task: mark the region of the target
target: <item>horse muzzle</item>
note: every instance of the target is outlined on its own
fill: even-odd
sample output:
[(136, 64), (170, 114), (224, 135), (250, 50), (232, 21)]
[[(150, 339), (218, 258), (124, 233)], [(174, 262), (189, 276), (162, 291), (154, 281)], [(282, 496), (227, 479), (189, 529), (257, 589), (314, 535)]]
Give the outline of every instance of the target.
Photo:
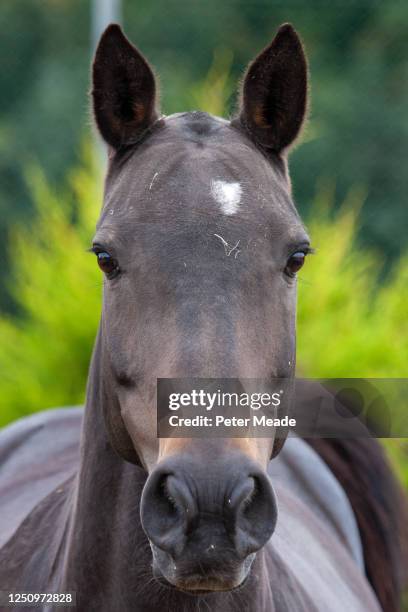
[(205, 457), (190, 456), (185, 451), (161, 462), (150, 474), (143, 491), (141, 503), (141, 519), (143, 528), (150, 542), (153, 554), (153, 569), (155, 576), (161, 578), (179, 589), (198, 593), (206, 591), (223, 591), (235, 589), (245, 581), (256, 553), (266, 544), (274, 530), (277, 518), (276, 500), (269, 478), (263, 470), (248, 457), (238, 452), (211, 459), (208, 463)]

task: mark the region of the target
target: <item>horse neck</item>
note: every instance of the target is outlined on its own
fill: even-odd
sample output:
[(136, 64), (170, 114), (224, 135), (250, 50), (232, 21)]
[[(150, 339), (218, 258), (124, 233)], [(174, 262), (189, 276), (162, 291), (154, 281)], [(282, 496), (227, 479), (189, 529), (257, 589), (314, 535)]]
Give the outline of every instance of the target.
[[(101, 335), (99, 332), (93, 356), (88, 384), (86, 408), (82, 434), (80, 467), (72, 499), (72, 510), (63, 563), (61, 588), (77, 591), (78, 609), (123, 610), (129, 609), (143, 611), (169, 609), (197, 610), (198, 598), (163, 587), (151, 576), (151, 549), (140, 523), (139, 506), (142, 491), (147, 475), (144, 470), (121, 459), (113, 450), (108, 439), (103, 415), (104, 409), (103, 402), (110, 401), (103, 391), (101, 371), (102, 359)], [(251, 580), (238, 593), (214, 594), (205, 597), (211, 610), (226, 612), (243, 608), (248, 611), (263, 609), (259, 607), (260, 599), (264, 600), (265, 594), (258, 589), (258, 595)], [(258, 581), (261, 573), (265, 574), (263, 555), (256, 559), (258, 582), (266, 584), (265, 580)]]
[(128, 558), (130, 541), (137, 543), (139, 564), (142, 556), (141, 551), (145, 549), (138, 511), (140, 496), (146, 476), (144, 471), (127, 463), (115, 454), (108, 440), (103, 416), (104, 400), (101, 371), (101, 333), (99, 332), (95, 346), (88, 380), (87, 397), (81, 439), (80, 464), (72, 498), (71, 516), (63, 565), (63, 583), (70, 589), (87, 596), (100, 592), (103, 584), (107, 589), (111, 581), (116, 579), (115, 561), (119, 569), (121, 564), (120, 551)]

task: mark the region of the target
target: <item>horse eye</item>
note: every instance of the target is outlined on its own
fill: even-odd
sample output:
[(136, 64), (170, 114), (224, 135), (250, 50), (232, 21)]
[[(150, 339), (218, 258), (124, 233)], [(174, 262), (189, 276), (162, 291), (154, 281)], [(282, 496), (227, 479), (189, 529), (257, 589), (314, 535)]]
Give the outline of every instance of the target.
[(114, 277), (119, 271), (119, 269), (116, 260), (108, 253), (104, 251), (101, 251), (96, 253), (98, 264), (100, 268), (106, 275), (110, 279)]
[(298, 251), (291, 255), (288, 260), (285, 268), (285, 272), (288, 276), (293, 277), (295, 276), (297, 272), (301, 269), (305, 261), (306, 253), (302, 251)]

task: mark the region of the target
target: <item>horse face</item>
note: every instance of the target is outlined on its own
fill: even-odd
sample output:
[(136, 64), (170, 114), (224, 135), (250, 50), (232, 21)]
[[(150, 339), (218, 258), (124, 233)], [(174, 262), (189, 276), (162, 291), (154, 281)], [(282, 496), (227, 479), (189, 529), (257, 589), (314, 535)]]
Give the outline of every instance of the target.
[(93, 68), (93, 93), (96, 122), (110, 149), (103, 208), (94, 240), (94, 250), (105, 276), (103, 308), (100, 335), (104, 373), (105, 418), (112, 445), (125, 459), (142, 464), (149, 473), (142, 499), (141, 520), (152, 547), (155, 572), (172, 585), (189, 590), (224, 590), (236, 587), (244, 581), (255, 554), (271, 536), (277, 517), (273, 491), (265, 471), (275, 440), (245, 439), (216, 440), (166, 439), (159, 442), (156, 436), (155, 406), (157, 378), (209, 377), (264, 378), (292, 376), (295, 362), (295, 326), (296, 274), (309, 248), (310, 243), (291, 199), (285, 152), (298, 133), (304, 117), (306, 100), (306, 64), (299, 38), (290, 26), (282, 26), (271, 45), (251, 63), (244, 81), (240, 116), (231, 122), (197, 112), (160, 117), (156, 110), (155, 81), (150, 67), (117, 26), (110, 26), (100, 41)]

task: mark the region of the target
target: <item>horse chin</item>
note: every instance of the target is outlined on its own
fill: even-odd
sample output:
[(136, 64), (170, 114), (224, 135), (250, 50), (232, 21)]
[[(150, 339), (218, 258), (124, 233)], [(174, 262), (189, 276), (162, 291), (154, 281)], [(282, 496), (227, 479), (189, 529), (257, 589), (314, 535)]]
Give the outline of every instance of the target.
[(228, 592), (240, 590), (244, 586), (247, 581), (251, 571), (251, 566), (255, 556), (254, 554), (248, 556), (239, 567), (230, 572), (210, 572), (206, 575), (195, 573), (188, 574), (187, 568), (183, 568), (182, 576), (175, 570), (175, 566), (171, 564), (171, 569), (165, 564), (157, 563), (157, 556), (154, 554), (153, 571), (155, 579), (162, 585), (168, 588), (193, 595), (205, 595), (218, 592)]
[(245, 585), (248, 579), (248, 575), (244, 577), (242, 581), (237, 584), (236, 581), (224, 581), (199, 577), (193, 577), (188, 580), (179, 581), (175, 583), (169, 581), (161, 574), (160, 576), (156, 575), (156, 580), (162, 585), (168, 588), (194, 596), (205, 595), (209, 595), (213, 593), (238, 591)]

